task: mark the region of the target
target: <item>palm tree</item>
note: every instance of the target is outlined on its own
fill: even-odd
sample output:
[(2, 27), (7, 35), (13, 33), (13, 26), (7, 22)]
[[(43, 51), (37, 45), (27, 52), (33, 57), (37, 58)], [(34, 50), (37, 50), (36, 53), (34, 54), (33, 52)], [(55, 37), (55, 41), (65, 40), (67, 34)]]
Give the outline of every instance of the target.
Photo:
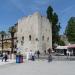
[(15, 26), (13, 26), (9, 28), (9, 31), (11, 35), (11, 53), (15, 52), (14, 51), (14, 36), (16, 32), (16, 30)]
[(4, 36), (6, 35), (5, 31), (2, 31), (0, 32), (1, 36), (2, 40), (1, 38), (2, 44), (2, 52), (3, 54), (4, 45), (3, 44)]

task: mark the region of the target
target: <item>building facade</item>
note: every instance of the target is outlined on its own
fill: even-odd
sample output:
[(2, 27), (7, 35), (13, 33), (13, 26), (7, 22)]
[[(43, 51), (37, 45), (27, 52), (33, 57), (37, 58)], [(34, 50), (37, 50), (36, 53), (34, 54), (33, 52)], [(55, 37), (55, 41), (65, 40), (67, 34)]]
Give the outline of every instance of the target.
[(37, 12), (32, 15), (25, 17), (21, 18), (23, 19), (18, 20), (18, 25), (17, 29), (18, 27), (17, 32), (17, 45), (18, 51), (21, 51), (24, 55), (25, 51), (31, 50), (34, 51), (40, 50), (38, 51), (44, 52), (42, 51), (49, 49), (47, 48), (52, 48), (52, 31), (51, 27), (52, 29), (51, 24), (49, 21), (46, 17), (42, 16)]
[[(11, 52), (12, 43), (11, 38), (11, 34), (8, 32), (6, 32), (3, 39), (3, 52)], [(16, 51), (17, 41), (17, 33), (16, 35), (17, 29), (17, 25), (13, 26), (16, 28), (16, 32), (14, 34), (14, 39), (13, 37), (14, 41), (14, 48), (13, 46), (14, 50), (15, 51)], [(2, 38), (0, 33), (0, 52), (2, 52)]]

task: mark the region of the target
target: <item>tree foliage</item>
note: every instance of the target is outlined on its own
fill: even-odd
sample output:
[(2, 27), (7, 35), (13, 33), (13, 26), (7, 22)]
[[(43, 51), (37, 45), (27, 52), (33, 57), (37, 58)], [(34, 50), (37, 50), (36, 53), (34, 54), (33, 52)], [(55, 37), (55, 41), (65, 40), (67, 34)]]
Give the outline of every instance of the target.
[(58, 43), (58, 45), (63, 46), (65, 46), (65, 42), (64, 41), (60, 39)]
[(15, 26), (13, 26), (9, 28), (9, 31), (11, 35), (11, 53), (15, 52), (14, 51), (14, 36), (16, 32), (16, 30)]
[(66, 28), (65, 33), (67, 37), (69, 42), (71, 43), (75, 43), (75, 17), (71, 17), (68, 22), (68, 24)]
[(48, 20), (52, 22), (53, 10), (53, 9), (50, 5), (47, 9), (47, 18), (50, 19)]
[(52, 44), (57, 43), (57, 45), (59, 41), (57, 40), (61, 39), (59, 37), (60, 26), (60, 23), (58, 21), (58, 15), (54, 12), (52, 7), (50, 5), (47, 9), (47, 17), (52, 24)]
[(2, 52), (3, 54), (4, 45), (3, 44), (4, 36), (6, 36), (6, 35), (5, 31), (2, 31), (0, 32), (2, 44)]

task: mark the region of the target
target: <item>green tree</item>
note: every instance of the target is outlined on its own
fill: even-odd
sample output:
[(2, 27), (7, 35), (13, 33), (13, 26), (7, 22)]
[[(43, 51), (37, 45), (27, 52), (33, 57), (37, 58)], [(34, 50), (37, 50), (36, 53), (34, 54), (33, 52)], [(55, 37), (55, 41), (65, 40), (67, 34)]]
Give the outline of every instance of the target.
[(48, 18), (51, 23), (52, 21), (53, 13), (53, 9), (50, 5), (47, 9), (47, 18)]
[(2, 44), (2, 54), (3, 52), (4, 46), (3, 43), (5, 34), (6, 35), (5, 31), (2, 31), (0, 32), (1, 36), (2, 40), (1, 38)]
[(52, 45), (55, 43), (57, 43), (58, 45), (59, 41), (57, 40), (60, 40), (59, 34), (60, 28), (60, 23), (58, 21), (58, 15), (54, 12), (52, 7), (50, 5), (47, 9), (47, 17), (52, 24)]
[(69, 42), (71, 43), (75, 43), (75, 17), (71, 17), (68, 22), (68, 24), (66, 28), (65, 33), (67, 37)]
[(9, 31), (11, 35), (11, 53), (15, 52), (14, 51), (14, 36), (16, 32), (16, 30), (15, 26), (13, 26), (9, 28)]
[(64, 41), (60, 39), (58, 43), (58, 45), (63, 46), (65, 46), (65, 42)]

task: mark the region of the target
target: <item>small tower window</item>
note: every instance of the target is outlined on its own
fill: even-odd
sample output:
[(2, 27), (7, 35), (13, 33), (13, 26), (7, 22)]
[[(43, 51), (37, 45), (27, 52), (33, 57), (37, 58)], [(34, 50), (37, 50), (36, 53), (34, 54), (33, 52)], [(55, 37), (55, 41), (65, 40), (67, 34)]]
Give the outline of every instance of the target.
[(42, 40), (44, 40), (44, 36), (42, 36)]
[(16, 43), (18, 43), (18, 40), (16, 40)]
[(31, 42), (31, 35), (29, 35), (29, 39)]
[(24, 41), (24, 36), (22, 36), (22, 41)]
[(21, 45), (25, 44), (24, 43), (24, 36), (22, 36)]
[(21, 41), (21, 45), (25, 44), (23, 43), (25, 42)]
[(35, 40), (38, 41), (39, 41), (37, 37)]
[(48, 36), (47, 41), (49, 41), (49, 37)]

